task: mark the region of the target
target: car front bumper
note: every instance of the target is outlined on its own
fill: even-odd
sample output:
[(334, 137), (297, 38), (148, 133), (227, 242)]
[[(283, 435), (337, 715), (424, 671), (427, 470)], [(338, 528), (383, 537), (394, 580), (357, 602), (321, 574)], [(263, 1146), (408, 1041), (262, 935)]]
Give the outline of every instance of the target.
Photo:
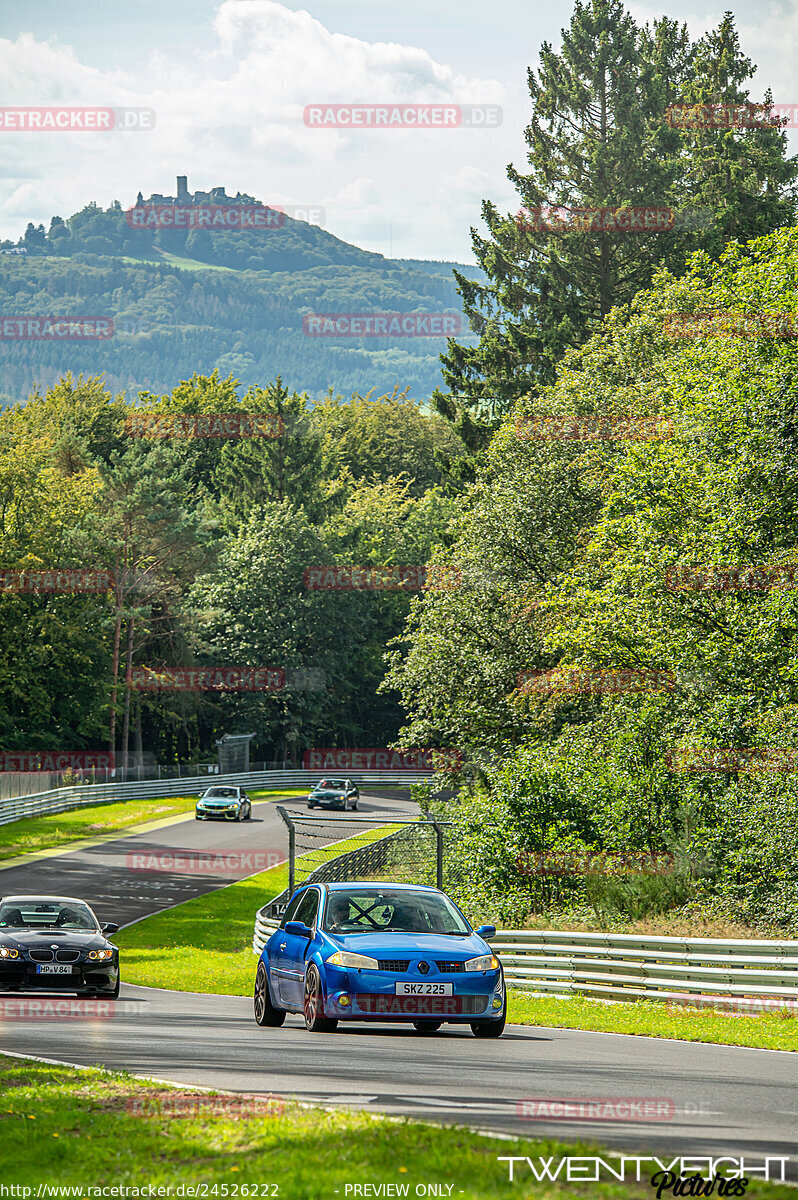
[(478, 1020), (501, 1019), (505, 1009), (506, 999), (501, 971), (478, 972), (425, 980), (414, 978), (412, 982), (448, 983), (452, 985), (452, 995), (446, 996), (396, 995), (396, 982), (411, 982), (388, 972), (354, 970), (345, 968), (326, 967), (325, 1015), (340, 1020), (361, 1020), (396, 1021), (432, 1020), (455, 1023), (468, 1023)]
[(21, 959), (0, 962), (0, 990), (47, 991), (64, 991), (68, 992), (97, 991), (110, 992), (115, 990), (119, 977), (118, 965), (113, 962), (95, 964), (84, 962), (73, 964), (70, 973), (38, 973), (36, 963)]

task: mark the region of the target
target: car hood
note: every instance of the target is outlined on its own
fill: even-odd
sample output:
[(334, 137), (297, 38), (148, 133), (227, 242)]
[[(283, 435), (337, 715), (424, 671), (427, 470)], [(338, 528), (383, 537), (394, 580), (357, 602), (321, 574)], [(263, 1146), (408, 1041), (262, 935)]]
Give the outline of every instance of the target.
[(403, 933), (384, 933), (375, 931), (370, 932), (347, 934), (337, 934), (327, 933), (327, 937), (342, 949), (378, 958), (412, 958), (423, 956), (453, 960), (465, 959), (492, 952), (484, 940), (474, 933), (461, 935), (421, 934)]
[(331, 798), (344, 797), (345, 793), (344, 789), (325, 789), (321, 791), (314, 791), (312, 795), (323, 798)]
[(0, 929), (0, 942), (26, 948), (44, 948), (49, 949), (54, 946), (61, 948), (81, 948), (90, 949), (103, 947), (108, 944), (104, 936), (96, 931), (58, 931), (10, 930)]
[(238, 803), (238, 799), (234, 797), (225, 798), (221, 797), (215, 797), (207, 799), (201, 799), (201, 803), (206, 807), (225, 808)]

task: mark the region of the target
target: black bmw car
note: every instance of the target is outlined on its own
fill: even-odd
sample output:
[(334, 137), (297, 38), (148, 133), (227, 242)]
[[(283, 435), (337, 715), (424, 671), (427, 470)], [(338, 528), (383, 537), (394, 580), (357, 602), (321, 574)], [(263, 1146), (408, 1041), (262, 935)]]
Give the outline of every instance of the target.
[(13, 895), (0, 900), (0, 991), (64, 991), (82, 995), (118, 997), (120, 985), (118, 949), (104, 936), (118, 931), (116, 923), (100, 924), (89, 906), (82, 900), (64, 897)]
[(350, 779), (335, 778), (321, 780), (309, 795), (307, 801), (308, 808), (339, 808), (345, 810), (351, 809), (355, 811), (358, 809), (359, 789)]

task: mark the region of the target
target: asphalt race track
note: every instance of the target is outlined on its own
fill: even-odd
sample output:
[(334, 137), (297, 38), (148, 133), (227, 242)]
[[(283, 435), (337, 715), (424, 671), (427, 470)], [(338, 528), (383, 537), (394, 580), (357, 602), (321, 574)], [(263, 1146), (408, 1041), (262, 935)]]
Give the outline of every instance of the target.
[[(281, 1029), (258, 1029), (249, 998), (209, 996), (136, 987), (122, 983), (122, 1002), (104, 1020), (5, 1018), (0, 1025), (0, 1050), (111, 1068), (192, 1085), (285, 1096), (306, 1101), (463, 1124), (508, 1135), (551, 1136), (673, 1158), (701, 1156), (795, 1156), (798, 1142), (798, 1055), (712, 1045), (510, 1025), (499, 1041), (475, 1040), (468, 1027), (445, 1026), (433, 1037), (419, 1037), (410, 1026), (342, 1024), (334, 1034), (309, 1034), (300, 1017), (290, 1016)], [(35, 892), (83, 896), (95, 907), (100, 918), (124, 924), (226, 884), (235, 877), (132, 871), (127, 856), (191, 850), (286, 850), (286, 832), (271, 802), (255, 804), (252, 822), (226, 825), (186, 820), (146, 834), (124, 838), (0, 871), (0, 893)], [(665, 1120), (524, 1120), (518, 1102), (528, 1099), (623, 1098), (672, 1101)], [(362, 797), (363, 815), (413, 814), (411, 802), (386, 792)], [(496, 1155), (513, 1155), (513, 1142), (496, 1141)], [(516, 1164), (516, 1177), (522, 1184), (533, 1178)], [(287, 808), (306, 812), (295, 799), (283, 801)], [(798, 1157), (787, 1172), (798, 1180)]]
[[(268, 861), (259, 867), (254, 854), (287, 856), (287, 831), (272, 801), (253, 804), (252, 818), (249, 822), (195, 821), (193, 817), (148, 833), (123, 837), (22, 865), (0, 868), (0, 895), (36, 893), (43, 895), (63, 895), (86, 899), (101, 922), (114, 921), (122, 926), (266, 868)], [(404, 789), (362, 795), (358, 814), (366, 816), (418, 816), (418, 807), (408, 799)], [(186, 856), (193, 852), (233, 854), (232, 865), (222, 872), (196, 871), (167, 869), (175, 855)], [(308, 816), (308, 810), (297, 796), (276, 801), (288, 810)], [(334, 840), (358, 829), (356, 814), (347, 814), (349, 824)], [(156, 869), (165, 855), (164, 869)]]
[[(0, 1049), (89, 1065), (97, 1064), (169, 1080), (236, 1091), (273, 1094), (305, 1100), (457, 1123), (506, 1133), (555, 1136), (568, 1140), (591, 1140), (621, 1148), (685, 1157), (725, 1154), (735, 1158), (795, 1155), (798, 1121), (798, 1056), (792, 1054), (552, 1029), (510, 1026), (499, 1041), (477, 1041), (467, 1028), (445, 1027), (434, 1037), (419, 1037), (411, 1027), (340, 1025), (334, 1034), (310, 1034), (298, 1016), (290, 1016), (281, 1029), (260, 1029), (254, 1023), (250, 999), (161, 991), (123, 985), (122, 998), (138, 1002), (133, 1012), (95, 1021), (7, 1021), (0, 1029)], [(658, 1122), (534, 1121), (518, 1119), (517, 1103), (524, 1098), (628, 1097), (664, 1097), (675, 1101), (673, 1119)], [(512, 1142), (497, 1142), (497, 1155), (513, 1154)]]

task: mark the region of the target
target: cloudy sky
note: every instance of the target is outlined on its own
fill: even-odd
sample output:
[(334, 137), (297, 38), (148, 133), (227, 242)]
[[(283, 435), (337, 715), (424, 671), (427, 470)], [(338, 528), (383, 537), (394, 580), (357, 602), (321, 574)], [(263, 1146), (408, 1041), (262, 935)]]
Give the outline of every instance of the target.
[[(395, 256), (472, 261), (468, 227), (479, 223), (480, 200), (487, 196), (509, 212), (518, 207), (506, 177), (506, 164), (524, 165), (523, 129), (530, 115), (525, 68), (536, 63), (541, 41), (559, 42), (559, 30), (571, 20), (572, 0), (538, 4), (515, 0), (314, 0), (304, 5), (263, 0), (82, 0), (76, 5), (57, 0), (0, 0), (0, 106), (72, 105), (152, 108), (157, 117), (151, 132), (61, 133), (0, 131), (0, 237), (18, 237), (29, 220), (48, 224), (53, 213), (66, 217), (89, 202), (133, 204), (137, 192), (174, 194), (176, 174), (187, 174), (191, 191), (220, 186), (253, 194), (267, 203), (322, 207), (327, 230), (364, 248)], [(494, 129), (365, 130), (313, 129), (302, 123), (305, 105), (391, 102), (501, 105), (503, 122)], [(797, 102), (798, 1), (760, 5), (748, 0), (734, 8), (743, 50), (759, 65), (752, 97), (770, 86), (777, 102)], [(725, 6), (668, 0), (667, 8), (628, 6), (639, 21), (666, 14), (687, 22), (693, 37), (718, 23)]]

